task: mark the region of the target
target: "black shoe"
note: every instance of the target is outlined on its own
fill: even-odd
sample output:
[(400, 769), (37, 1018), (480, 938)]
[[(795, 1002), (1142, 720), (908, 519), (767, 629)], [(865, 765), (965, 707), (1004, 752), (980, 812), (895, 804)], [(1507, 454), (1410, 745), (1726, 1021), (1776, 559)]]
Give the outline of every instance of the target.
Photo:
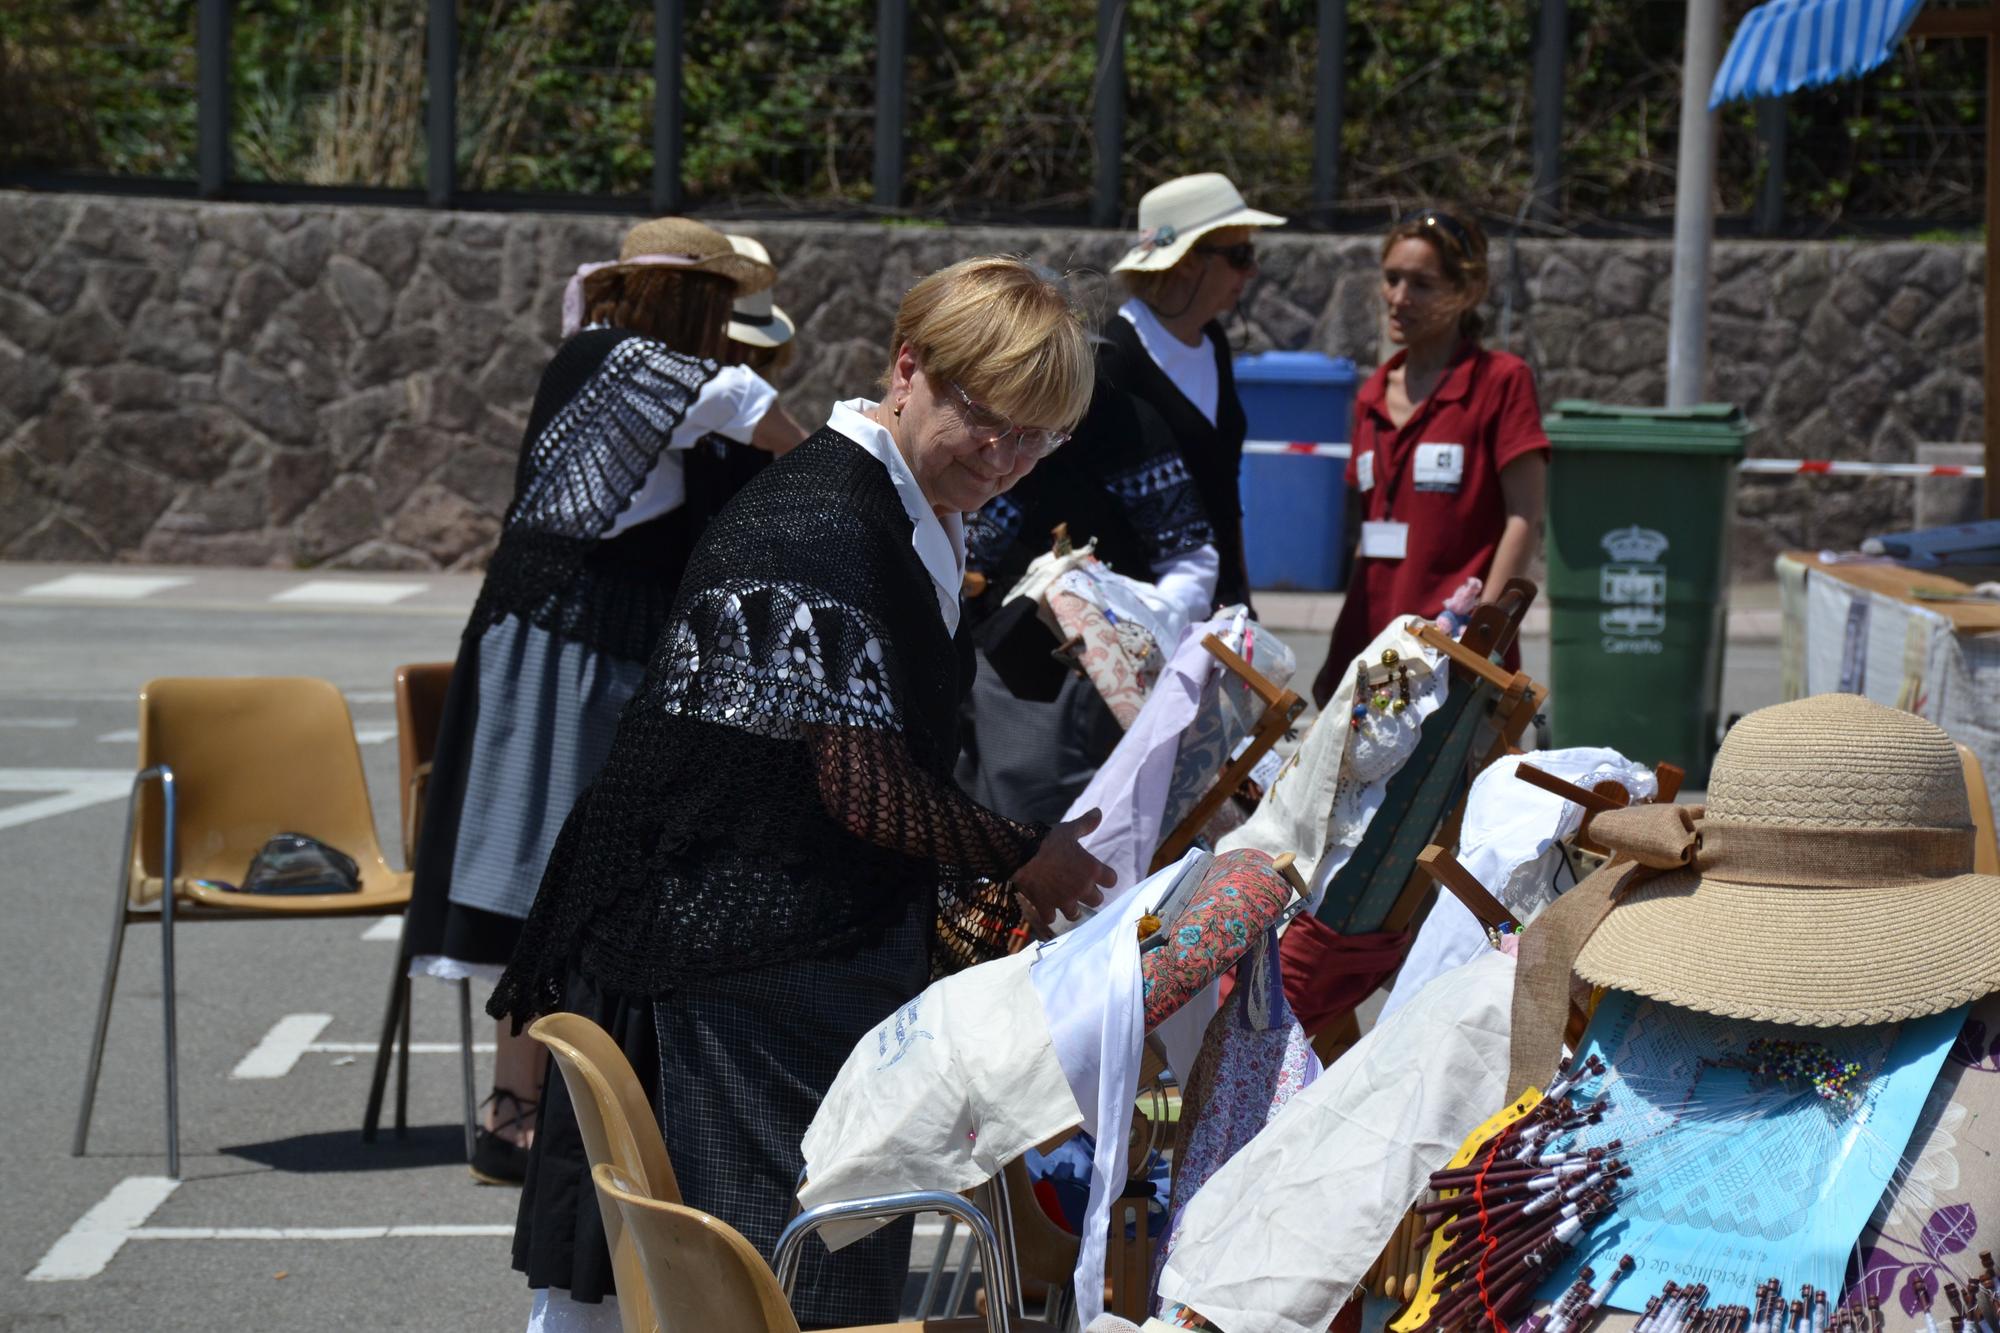
[(519, 1186), (524, 1182), (530, 1150), (517, 1144), (497, 1132), (532, 1122), (538, 1104), (520, 1098), (506, 1090), (496, 1089), (481, 1105), (493, 1104), (504, 1098), (513, 1105), (513, 1114), (494, 1129), (475, 1128), (473, 1152), (468, 1163), (471, 1175), (480, 1183), (501, 1186)]

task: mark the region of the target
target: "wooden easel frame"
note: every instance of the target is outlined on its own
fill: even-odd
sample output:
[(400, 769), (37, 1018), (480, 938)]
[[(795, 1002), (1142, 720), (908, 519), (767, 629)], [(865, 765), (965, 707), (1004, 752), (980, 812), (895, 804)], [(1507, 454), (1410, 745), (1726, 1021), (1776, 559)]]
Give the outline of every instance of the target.
[(1250, 741), (1240, 755), (1226, 763), (1213, 784), (1160, 845), (1150, 864), (1150, 871), (1156, 871), (1178, 859), (1192, 845), (1202, 829), (1282, 737), (1305, 708), (1305, 700), (1293, 690), (1276, 685), (1213, 634), (1207, 634), (1201, 644), (1227, 670), (1241, 678), (1266, 706), (1250, 734)]

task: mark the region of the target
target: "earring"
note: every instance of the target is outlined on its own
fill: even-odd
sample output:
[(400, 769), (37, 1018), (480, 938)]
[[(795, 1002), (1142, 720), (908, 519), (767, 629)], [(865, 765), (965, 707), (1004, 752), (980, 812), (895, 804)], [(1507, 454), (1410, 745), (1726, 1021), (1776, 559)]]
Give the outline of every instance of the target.
[(903, 405), (900, 403), (893, 408), (893, 415), (899, 419), (902, 414), (904, 409)]

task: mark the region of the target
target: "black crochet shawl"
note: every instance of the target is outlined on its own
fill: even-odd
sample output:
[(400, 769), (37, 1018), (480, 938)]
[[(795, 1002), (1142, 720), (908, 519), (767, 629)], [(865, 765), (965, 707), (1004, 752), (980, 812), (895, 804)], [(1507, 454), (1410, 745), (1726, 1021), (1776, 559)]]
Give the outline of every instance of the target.
[(488, 1008), (521, 1023), (558, 1006), (571, 971), (627, 998), (657, 998), (694, 979), (795, 960), (850, 954), (902, 919), (912, 903), (935, 908), (934, 972), (1000, 955), (1019, 915), (1002, 883), (1034, 853), (1045, 830), (1007, 820), (973, 803), (952, 784), (957, 711), (970, 671), (940, 618), (933, 586), (911, 544), (912, 525), (881, 462), (829, 427), (763, 471), (711, 523), (692, 556), (663, 639), (623, 716), (603, 771), (570, 812), (514, 957)]
[(603, 540), (667, 449), (673, 433), (718, 368), (715, 363), (673, 351), (663, 343), (618, 329), (592, 329), (576, 335), (561, 345), (539, 384), (516, 474), (516, 487), (488, 573), (465, 632), (473, 640), (511, 614), (550, 633), (629, 661), (646, 661), (659, 637), (700, 517), (692, 504)]
[(1099, 376), (1088, 411), (1072, 439), (1008, 491), (990, 502), (967, 522), (967, 567), (987, 576), (987, 589), (968, 606), (976, 621), (994, 613), (1033, 559), (1049, 550), (1051, 530), (1061, 522), (1077, 545), (1095, 538), (1098, 557), (1115, 572), (1147, 582), (1156, 580), (1155, 566), (1215, 541), (1206, 507), (1165, 421), (1149, 404)]

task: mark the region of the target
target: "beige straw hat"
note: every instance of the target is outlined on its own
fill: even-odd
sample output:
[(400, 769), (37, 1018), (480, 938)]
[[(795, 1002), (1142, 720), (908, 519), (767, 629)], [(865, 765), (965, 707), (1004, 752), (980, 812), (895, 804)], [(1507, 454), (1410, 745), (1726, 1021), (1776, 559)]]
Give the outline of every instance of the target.
[[(795, 323), (785, 311), (775, 305), (771, 292), (768, 288), (746, 294), (739, 293), (728, 327), (728, 336), (731, 340), (751, 346), (767, 348), (781, 345), (791, 340), (795, 334)], [(726, 238), (736, 253), (770, 267), (770, 260), (766, 248), (750, 237), (732, 234)]]
[(738, 252), (723, 233), (689, 218), (667, 217), (638, 223), (625, 234), (620, 249), (619, 264), (651, 257), (677, 257), (687, 259), (686, 268), (723, 274), (737, 283), (739, 297), (771, 288), (776, 279), (776, 269), (765, 259), (750, 258)]
[[(1830, 694), (1759, 710), (1732, 727), (1715, 759), (1692, 866), (1642, 880), (1612, 908), (1576, 955), (1575, 972), (1585, 980), (1700, 1011), (1742, 1019), (1822, 1026), (1887, 1023), (1941, 1012), (2000, 989), (2000, 877), (1972, 874), (1974, 837), (1962, 764), (1952, 741), (1930, 721), (1852, 695)], [(1593, 825), (1593, 833), (1614, 845), (1615, 812)]]
[(1141, 198), (1138, 213), (1140, 239), (1113, 267), (1113, 271), (1160, 271), (1173, 267), (1202, 235), (1220, 228), (1242, 226), (1262, 227), (1284, 225), (1286, 218), (1248, 207), (1239, 191), (1225, 175), (1210, 172), (1175, 178), (1149, 191)]

